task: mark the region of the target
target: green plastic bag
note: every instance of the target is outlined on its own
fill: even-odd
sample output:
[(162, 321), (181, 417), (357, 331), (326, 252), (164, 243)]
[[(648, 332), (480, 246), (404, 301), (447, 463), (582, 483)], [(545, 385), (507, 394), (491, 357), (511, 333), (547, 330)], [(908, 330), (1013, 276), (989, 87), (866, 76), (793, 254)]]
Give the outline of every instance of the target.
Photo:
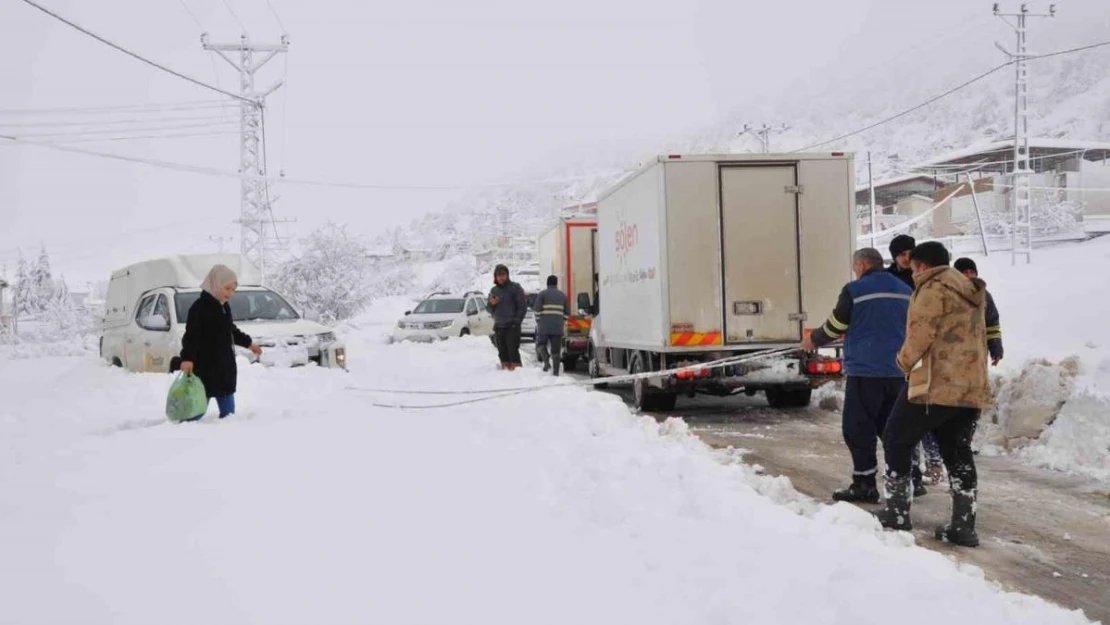
[(207, 410), (208, 401), (203, 383), (196, 375), (179, 373), (170, 387), (166, 404), (166, 417), (173, 422), (179, 422), (193, 420), (199, 416), (203, 416)]

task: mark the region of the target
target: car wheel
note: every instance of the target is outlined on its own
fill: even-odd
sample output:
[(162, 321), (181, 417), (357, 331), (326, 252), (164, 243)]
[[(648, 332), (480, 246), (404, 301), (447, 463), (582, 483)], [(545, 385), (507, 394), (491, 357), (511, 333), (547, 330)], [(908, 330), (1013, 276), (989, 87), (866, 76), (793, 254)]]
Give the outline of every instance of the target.
[(463, 328), (460, 333), (460, 338), (463, 337), (467, 336), (471, 334), (471, 332), (469, 328)]

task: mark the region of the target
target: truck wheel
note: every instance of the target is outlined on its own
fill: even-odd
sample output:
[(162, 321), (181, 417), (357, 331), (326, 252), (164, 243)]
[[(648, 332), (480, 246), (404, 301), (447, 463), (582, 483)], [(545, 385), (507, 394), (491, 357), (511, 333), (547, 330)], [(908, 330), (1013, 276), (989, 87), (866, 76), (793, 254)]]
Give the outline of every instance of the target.
[[(595, 380), (602, 378), (600, 367), (595, 350), (592, 344), (590, 344), (587, 351), (588, 357), (587, 364), (588, 374), (590, 378)], [(594, 389), (604, 389), (609, 387), (608, 383), (599, 383), (594, 385)]]
[(809, 406), (811, 400), (812, 392), (812, 388), (783, 388), (768, 388), (765, 392), (768, 402), (772, 408), (804, 408)]
[(564, 372), (573, 372), (578, 362), (579, 358), (577, 355), (569, 355), (563, 357), (562, 361), (563, 365)]
[[(647, 379), (638, 379), (633, 381), (633, 390), (634, 406), (642, 412), (649, 412), (658, 409), (658, 395), (655, 389), (652, 388)], [(641, 356), (637, 354), (633, 357), (630, 369), (630, 373), (634, 375), (648, 372), (644, 364)]]
[(656, 396), (657, 401), (655, 410), (663, 412), (671, 411), (675, 409), (678, 397), (677, 393), (661, 393)]

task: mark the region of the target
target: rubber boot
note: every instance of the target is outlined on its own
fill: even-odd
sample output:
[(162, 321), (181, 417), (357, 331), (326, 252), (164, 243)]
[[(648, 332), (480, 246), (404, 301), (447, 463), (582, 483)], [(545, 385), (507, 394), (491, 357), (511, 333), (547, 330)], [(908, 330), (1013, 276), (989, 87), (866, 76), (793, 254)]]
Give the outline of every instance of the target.
[(977, 494), (975, 490), (965, 491), (958, 491), (953, 484), (952, 493), (953, 504), (951, 524), (939, 526), (935, 529), (934, 536), (939, 540), (967, 547), (978, 547), (980, 543), (975, 527), (976, 521)]
[(888, 477), (886, 486), (888, 493), (885, 509), (873, 513), (882, 526), (888, 529), (908, 531), (912, 530), (912, 525), (910, 517), (910, 511), (912, 499), (912, 489), (911, 478), (907, 477), (896, 478)]
[(553, 371), (553, 375), (557, 377), (560, 375), (561, 360), (557, 359), (553, 359), (552, 369)]
[(545, 372), (547, 372), (551, 370), (551, 363), (548, 361), (544, 361), (543, 370)]
[(854, 476), (852, 482), (848, 487), (835, 490), (832, 495), (833, 501), (839, 501), (857, 503), (880, 503), (881, 497), (876, 485), (874, 477), (869, 475), (870, 479)]
[(912, 472), (913, 496), (916, 498), (924, 496), (929, 493), (924, 484), (924, 476), (919, 466), (913, 465)]

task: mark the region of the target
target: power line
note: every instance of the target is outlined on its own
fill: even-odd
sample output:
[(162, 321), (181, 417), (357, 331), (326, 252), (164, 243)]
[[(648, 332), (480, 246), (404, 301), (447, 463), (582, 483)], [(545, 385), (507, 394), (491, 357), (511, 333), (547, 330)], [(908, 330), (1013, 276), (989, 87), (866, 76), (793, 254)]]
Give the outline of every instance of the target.
[(229, 0), (222, 0), (224, 5), (233, 18), (240, 27), (242, 33), (249, 35), (245, 26), (231, 6)]
[(284, 35), (287, 31), (281, 19), (273, 5), (271, 0), (266, 0), (266, 3), (279, 26), (279, 27)]
[(36, 141), (29, 141), (16, 136), (0, 134), (0, 138), (13, 143), (46, 148), (52, 150), (145, 165), (183, 172), (238, 179), (249, 178), (263, 179), (271, 183), (316, 187), (373, 190), (432, 191), (457, 191), (478, 188), (492, 188), (531, 185), (554, 184), (593, 179), (597, 176), (610, 175), (617, 172), (607, 172), (586, 176), (494, 183), (483, 183), (467, 185), (399, 185), (286, 178), (275, 178), (268, 176), (249, 176), (233, 171), (220, 169), (90, 150)]
[[(185, 0), (179, 0), (180, 4), (196, 25), (201, 32), (202, 36), (206, 33), (206, 29), (194, 12), (189, 7)], [(210, 56), (209, 58), (217, 87), (223, 88), (220, 82), (218, 69), (214, 58)]]
[(188, 6), (185, 0), (179, 0), (181, 5), (184, 10), (190, 17), (201, 31), (203, 32), (206, 30), (198, 18)]
[(0, 123), (0, 128), (45, 128), (68, 127), (90, 127), (141, 124), (148, 124), (166, 122), (231, 121), (225, 116), (218, 116), (208, 115), (206, 116), (193, 116), (150, 118), (137, 118), (72, 122), (73, 121), (57, 122), (2, 123)]
[(865, 127), (822, 142), (810, 145), (792, 152), (802, 152), (860, 134), (910, 114), (928, 106), (973, 84), (1011, 65), (1014, 61), (1009, 61), (976, 76), (922, 103), (881, 120)]
[[(831, 143), (863, 133), (922, 109), (987, 77), (1015, 63), (1015, 61), (1011, 60), (983, 73), (978, 75), (967, 81), (922, 103), (860, 129), (823, 142), (810, 145), (792, 152), (801, 152)], [(1110, 41), (1106, 41), (1079, 47), (1038, 55), (1031, 55), (1027, 57), (1029, 60), (1042, 59), (1085, 51), (1110, 45)]]
[(112, 114), (126, 112), (130, 112), (138, 114), (178, 110), (199, 110), (211, 108), (227, 108), (239, 105), (229, 103), (224, 100), (207, 100), (202, 101), (171, 103), (161, 103), (92, 107), (67, 107), (36, 109), (0, 109), (0, 115), (29, 116), (64, 114)]
[[(138, 135), (127, 135), (104, 137), (69, 139), (65, 139), (54, 141), (42, 142), (43, 145), (72, 144), (77, 143), (93, 143), (137, 140), (158, 139), (238, 135), (240, 131), (234, 130), (216, 131), (181, 133), (154, 134)], [(0, 145), (6, 147), (17, 145), (10, 142)]]
[(201, 87), (236, 99), (250, 104), (257, 105), (256, 103), (246, 98), (212, 85), (208, 84), (160, 64), (122, 47), (49, 10), (32, 0), (21, 0), (29, 5), (112, 48), (146, 64)]
[(236, 122), (224, 120), (219, 122), (198, 123), (137, 127), (126, 129), (114, 128), (91, 130), (79, 130), (67, 132), (35, 133), (16, 135), (20, 139), (48, 137), (75, 137), (91, 135), (111, 134), (117, 134), (122, 131), (139, 132), (150, 132), (170, 130), (179, 130), (201, 128), (212, 128), (232, 125)]
[(1098, 43), (1092, 44), (1085, 46), (1037, 55), (1032, 55), (1026, 56), (1027, 60), (1032, 60), (1049, 58), (1062, 55), (1090, 50), (1106, 46), (1110, 46), (1110, 40)]

